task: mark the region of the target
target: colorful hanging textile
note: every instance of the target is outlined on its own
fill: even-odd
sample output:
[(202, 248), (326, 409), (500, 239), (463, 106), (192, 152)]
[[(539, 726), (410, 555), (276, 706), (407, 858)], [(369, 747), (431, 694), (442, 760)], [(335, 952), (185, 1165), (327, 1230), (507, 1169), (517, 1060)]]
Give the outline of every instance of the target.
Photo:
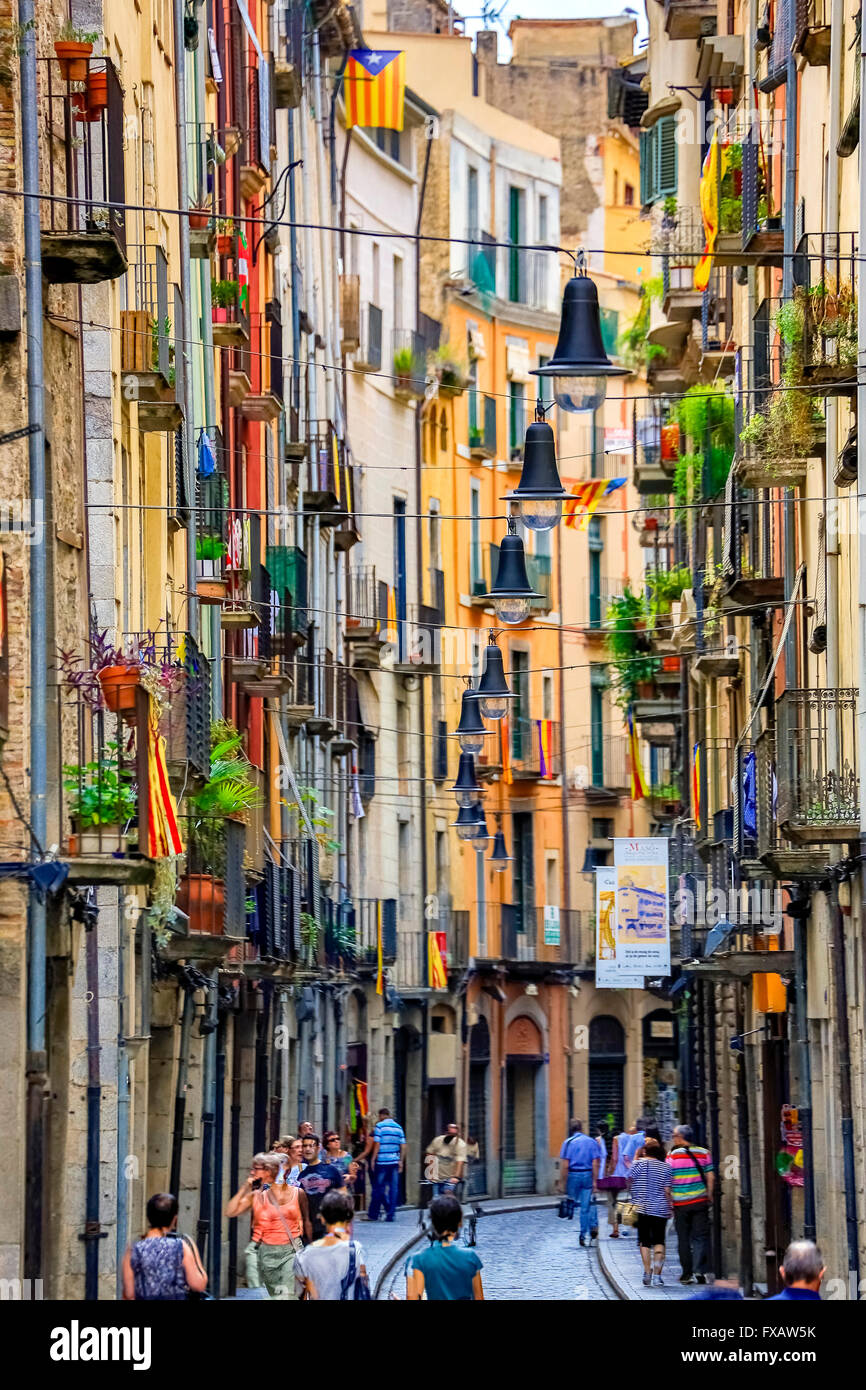
[(640, 755), (639, 741), (631, 707), (627, 716), (629, 735), (630, 769), (630, 792), (632, 800), (639, 800), (647, 797), (647, 788)]
[(154, 696), (149, 694), (147, 739), (149, 812), (148, 819), (148, 857), (153, 858), (164, 858), (181, 854), (183, 847), (177, 819), (177, 808), (170, 786), (165, 760), (165, 741), (159, 730), (159, 706)]
[(693, 811), (696, 832), (700, 831), (702, 827), (701, 795), (700, 788), (701, 781), (700, 772), (700, 745), (697, 741), (693, 747), (692, 770), (692, 789)]
[(446, 932), (430, 931), (428, 935), (428, 984), (431, 989), (447, 989), (447, 974), (446, 959), (447, 955)]
[(553, 723), (550, 719), (536, 720), (539, 743), (539, 755), (540, 775), (541, 779), (550, 780), (554, 779), (553, 758)]
[(603, 497), (625, 485), (627, 478), (616, 478), (611, 480), (595, 479), (577, 483), (573, 486), (571, 496), (565, 500), (565, 526), (586, 531), (592, 516)]
[(509, 722), (507, 714), (499, 722), (499, 729), (501, 756), (501, 761), (503, 772), (503, 780), (505, 784), (511, 785), (513, 780), (511, 767)]
[(703, 165), (699, 193), (701, 212), (705, 236), (705, 250), (694, 271), (693, 282), (695, 290), (702, 293), (708, 288), (719, 225), (719, 187), (727, 169), (730, 156), (729, 147), (720, 147), (717, 128), (713, 134)]
[(382, 904), (380, 899), (377, 903), (377, 962), (376, 985), (376, 992), (379, 996), (384, 994), (383, 948)]

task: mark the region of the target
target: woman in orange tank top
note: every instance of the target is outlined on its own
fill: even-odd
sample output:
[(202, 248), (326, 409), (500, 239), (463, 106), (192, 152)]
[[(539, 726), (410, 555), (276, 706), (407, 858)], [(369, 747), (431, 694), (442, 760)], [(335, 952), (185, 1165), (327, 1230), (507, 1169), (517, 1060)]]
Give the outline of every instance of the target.
[(294, 1261), (296, 1252), (302, 1250), (302, 1233), (310, 1225), (306, 1194), (290, 1185), (275, 1185), (280, 1166), (280, 1155), (262, 1152), (254, 1157), (248, 1179), (227, 1205), (226, 1213), (231, 1219), (249, 1211), (252, 1216), (252, 1235), (245, 1251), (246, 1282), (248, 1287), (264, 1287), (272, 1299), (295, 1300)]

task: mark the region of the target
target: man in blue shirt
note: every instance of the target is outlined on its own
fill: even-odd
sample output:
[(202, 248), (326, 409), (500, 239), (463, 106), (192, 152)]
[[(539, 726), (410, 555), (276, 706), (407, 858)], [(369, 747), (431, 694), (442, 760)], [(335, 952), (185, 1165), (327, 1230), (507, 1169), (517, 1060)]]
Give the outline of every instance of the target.
[(391, 1116), (388, 1108), (381, 1108), (378, 1113), (378, 1122), (374, 1128), (371, 1158), (373, 1166), (373, 1179), (371, 1200), (367, 1220), (377, 1221), (383, 1201), (386, 1207), (386, 1221), (394, 1222), (397, 1202), (399, 1175), (403, 1170), (406, 1151), (406, 1141), (403, 1129)]
[(789, 1245), (784, 1256), (784, 1262), (780, 1267), (780, 1273), (784, 1281), (785, 1287), (782, 1292), (767, 1301), (820, 1301), (820, 1286), (825, 1273), (824, 1261), (820, 1250), (815, 1243), (809, 1240), (798, 1240)]
[(600, 1157), (599, 1149), (595, 1139), (584, 1133), (581, 1120), (572, 1120), (570, 1127), (570, 1135), (560, 1149), (561, 1183), (569, 1197), (579, 1204), (580, 1216), (580, 1246), (589, 1245), (592, 1223), (591, 1213), (593, 1192), (596, 1187)]

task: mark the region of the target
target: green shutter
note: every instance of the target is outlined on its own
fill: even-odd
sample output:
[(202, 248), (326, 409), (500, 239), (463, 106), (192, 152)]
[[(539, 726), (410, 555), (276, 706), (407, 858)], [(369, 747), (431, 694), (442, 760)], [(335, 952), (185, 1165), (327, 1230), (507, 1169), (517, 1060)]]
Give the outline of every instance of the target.
[(660, 118), (656, 125), (657, 153), (657, 179), (655, 193), (657, 199), (677, 193), (677, 165), (676, 120), (674, 114)]
[(642, 206), (648, 205), (652, 200), (652, 190), (654, 182), (654, 172), (653, 168), (655, 127), (640, 132), (640, 201)]

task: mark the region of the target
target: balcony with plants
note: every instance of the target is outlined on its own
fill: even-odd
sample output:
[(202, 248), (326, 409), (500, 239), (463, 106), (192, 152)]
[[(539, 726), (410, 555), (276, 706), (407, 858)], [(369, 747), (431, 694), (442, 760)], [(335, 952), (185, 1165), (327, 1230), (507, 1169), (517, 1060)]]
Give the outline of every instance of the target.
[(432, 363), (438, 384), (438, 392), (441, 397), (452, 398), (463, 394), (469, 387), (468, 365), (461, 355), (449, 341), (438, 347), (432, 355)]
[(737, 408), (738, 441), (736, 475), (742, 487), (756, 489), (804, 485), (810, 458), (820, 457), (825, 447), (825, 420), (818, 400), (808, 389), (805, 373), (806, 317), (802, 297), (783, 300), (764, 300), (756, 316), (752, 350), (741, 358), (742, 389)]
[(121, 361), (124, 400), (136, 402), (139, 431), (160, 433), (175, 430), (184, 419), (182, 369), (183, 353), (178, 351), (173, 325), (181, 325), (183, 308), (178, 286), (169, 283), (167, 258), (159, 245), (142, 244), (130, 247), (130, 269), (127, 302), (131, 306), (121, 312)]
[(802, 371), (804, 381), (815, 387), (818, 396), (851, 395), (856, 391), (857, 365), (857, 305), (856, 292), (859, 262), (856, 233), (824, 233), (805, 235), (798, 245), (794, 268), (794, 301), (802, 313)]
[[(784, 603), (784, 584), (781, 545), (784, 502), (778, 498), (768, 498), (762, 502), (737, 490), (732, 477), (729, 481), (723, 530), (721, 559), (715, 562), (715, 574), (705, 573), (704, 588), (712, 592), (709, 601), (704, 605), (706, 634), (706, 609), (717, 610), (721, 614), (742, 614), (755, 617), (764, 609)], [(713, 624), (712, 635), (721, 630)]]
[(634, 460), (633, 481), (638, 492), (644, 496), (660, 496), (672, 492), (674, 484), (674, 471), (680, 452), (680, 427), (673, 413), (673, 403), (663, 397), (651, 396), (634, 401), (632, 418), (633, 454)]
[(410, 329), (394, 329), (392, 333), (392, 347), (391, 362), (394, 392), (397, 398), (407, 403), (422, 400), (425, 393), (427, 369), (426, 356), (426, 343), (420, 334)]
[(496, 401), (495, 397), (482, 394), (472, 385), (468, 392), (468, 447), (472, 457), (486, 459), (495, 458), (497, 450), (497, 438)]
[(110, 58), (93, 56), (102, 36), (81, 30), (66, 22), (54, 43), (55, 56), (38, 62), (39, 99), (42, 113), (40, 147), (43, 192), (49, 195), (40, 202), (42, 272), (51, 283), (97, 283), (119, 277), (127, 268), (125, 201), (123, 93), (118, 73)]
[(217, 221), (217, 259), (218, 273), (211, 279), (212, 333), (214, 346), (234, 348), (248, 347), (250, 342), (250, 329), (248, 287), (241, 279), (245, 257), (233, 220), (229, 218)]
[(733, 401), (723, 384), (695, 383), (671, 408), (671, 423), (678, 428), (678, 447), (673, 488), (676, 519), (688, 521), (696, 503), (716, 499), (723, 491), (730, 470), (735, 448), (735, 409)]
[(273, 589), (279, 598), (272, 644), (272, 653), (285, 659), (292, 656), (297, 648), (303, 645), (306, 640), (310, 625), (308, 606), (308, 566), (306, 553), (297, 545), (269, 545), (266, 552), (267, 568)]
[(309, 420), (308, 425), (308, 444), (307, 453), (308, 471), (303, 494), (304, 511), (318, 513), (321, 525), (334, 527), (334, 542), (337, 550), (347, 550), (360, 539), (356, 526), (354, 511), (355, 507), (354, 471), (345, 442), (339, 438), (334, 424), (328, 420)]
[(221, 604), (228, 594), (227, 560), (229, 545), (229, 491), (225, 468), (225, 455), (221, 431), (215, 427), (205, 427), (199, 433), (196, 449), (195, 493), (196, 527), (197, 593), (201, 602)]
[(518, 716), (508, 718), (509, 755), (511, 774), (515, 780), (555, 780), (561, 775), (562, 765), (560, 724), (555, 721)]

